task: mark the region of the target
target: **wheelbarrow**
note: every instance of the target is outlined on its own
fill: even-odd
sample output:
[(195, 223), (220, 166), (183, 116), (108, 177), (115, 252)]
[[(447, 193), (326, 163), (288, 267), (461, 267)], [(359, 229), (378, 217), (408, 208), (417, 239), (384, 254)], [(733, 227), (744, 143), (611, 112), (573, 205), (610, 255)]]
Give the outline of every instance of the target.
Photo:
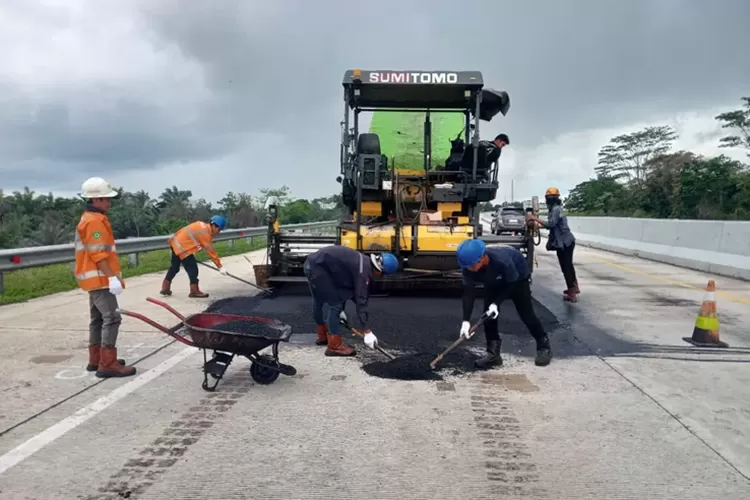
[[(119, 309), (120, 314), (139, 319), (182, 343), (202, 350), (204, 359), (203, 369), (204, 379), (202, 387), (205, 391), (214, 392), (235, 356), (242, 356), (251, 360), (250, 375), (257, 384), (268, 385), (276, 381), (280, 375), (293, 376), (298, 372), (294, 367), (280, 363), (278, 353), (279, 342), (288, 342), (292, 332), (292, 327), (273, 318), (229, 314), (199, 313), (185, 317), (169, 305), (153, 298), (145, 299), (166, 309), (180, 319), (180, 323), (168, 328), (141, 314)], [(247, 322), (247, 332), (230, 331), (227, 327), (221, 327), (231, 322)], [(250, 332), (253, 322), (269, 327), (266, 334), (257, 334)], [(272, 346), (272, 354), (258, 354), (262, 350)], [(208, 350), (213, 350), (212, 358), (208, 359)], [(216, 381), (209, 385), (209, 376)]]

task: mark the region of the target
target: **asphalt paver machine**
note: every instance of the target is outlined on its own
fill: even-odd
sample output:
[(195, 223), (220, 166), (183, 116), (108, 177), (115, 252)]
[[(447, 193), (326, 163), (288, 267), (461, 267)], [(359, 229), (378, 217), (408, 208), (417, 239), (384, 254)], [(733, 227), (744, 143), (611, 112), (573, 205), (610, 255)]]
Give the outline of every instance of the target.
[[(301, 269), (307, 254), (314, 248), (332, 243), (349, 247), (365, 253), (388, 251), (397, 255), (401, 263), (401, 272), (373, 280), (374, 289), (380, 292), (408, 288), (449, 288), (460, 286), (461, 278), (456, 257), (457, 246), (467, 238), (480, 238), (491, 244), (504, 244), (521, 249), (532, 260), (526, 235), (512, 236), (482, 235), (479, 204), (493, 200), (498, 190), (498, 165), (487, 161), (487, 149), (479, 142), (480, 120), (489, 122), (498, 114), (506, 115), (511, 104), (507, 92), (484, 88), (483, 76), (480, 71), (370, 71), (355, 69), (346, 71), (343, 80), (344, 107), (340, 151), (340, 175), (336, 178), (342, 187), (342, 199), (345, 210), (335, 235), (297, 235), (281, 234), (274, 219), (275, 207), (269, 208), (269, 283), (305, 280)], [(422, 154), (416, 169), (414, 164), (405, 165), (383, 153), (378, 133), (360, 132), (361, 113), (415, 113), (424, 118), (418, 125), (424, 140), (411, 149)], [(458, 128), (446, 139), (451, 147), (446, 158), (433, 158), (433, 118), (447, 113), (462, 115)]]

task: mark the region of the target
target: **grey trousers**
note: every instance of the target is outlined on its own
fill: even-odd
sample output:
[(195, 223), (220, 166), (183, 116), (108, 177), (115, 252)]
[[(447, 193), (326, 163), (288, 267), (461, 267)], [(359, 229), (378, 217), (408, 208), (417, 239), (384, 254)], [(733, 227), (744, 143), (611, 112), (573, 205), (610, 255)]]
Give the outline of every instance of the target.
[(89, 343), (92, 345), (100, 344), (104, 347), (115, 347), (122, 318), (119, 312), (117, 312), (118, 306), (117, 297), (107, 289), (89, 291), (90, 316), (89, 339)]

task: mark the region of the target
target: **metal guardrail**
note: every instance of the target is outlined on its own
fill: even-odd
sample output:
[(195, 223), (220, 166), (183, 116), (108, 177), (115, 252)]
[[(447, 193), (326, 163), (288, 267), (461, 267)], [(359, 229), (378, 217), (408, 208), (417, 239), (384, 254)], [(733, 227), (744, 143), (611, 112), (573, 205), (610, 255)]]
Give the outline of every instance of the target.
[[(56, 245), (42, 246), (0, 250), (0, 293), (2, 293), (2, 273), (22, 269), (45, 266), (55, 264), (74, 262), (75, 258), (74, 243)], [(157, 236), (116, 240), (117, 253), (121, 255), (136, 254), (169, 248), (168, 239), (172, 234)], [(268, 226), (237, 229), (226, 229), (214, 237), (214, 241), (228, 241), (257, 236), (267, 236)], [(310, 229), (328, 227), (338, 224), (338, 221), (323, 221), (310, 223), (292, 224), (281, 226), (281, 230)]]

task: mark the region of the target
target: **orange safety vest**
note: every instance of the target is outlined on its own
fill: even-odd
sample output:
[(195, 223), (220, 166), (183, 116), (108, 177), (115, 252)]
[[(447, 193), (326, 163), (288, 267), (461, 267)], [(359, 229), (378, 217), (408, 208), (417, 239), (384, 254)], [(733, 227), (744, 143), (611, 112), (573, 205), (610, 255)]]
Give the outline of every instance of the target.
[(169, 238), (169, 242), (174, 252), (181, 260), (196, 253), (201, 250), (205, 250), (211, 259), (218, 268), (222, 267), (220, 259), (218, 255), (213, 248), (213, 235), (211, 229), (210, 224), (202, 221), (197, 221), (178, 230), (173, 236)]
[(85, 291), (90, 291), (109, 288), (109, 279), (97, 266), (98, 262), (105, 260), (111, 269), (120, 280), (124, 289), (126, 283), (122, 280), (121, 267), (117, 254), (113, 232), (108, 217), (103, 213), (87, 210), (83, 214), (76, 228), (75, 239), (75, 277), (79, 287)]

